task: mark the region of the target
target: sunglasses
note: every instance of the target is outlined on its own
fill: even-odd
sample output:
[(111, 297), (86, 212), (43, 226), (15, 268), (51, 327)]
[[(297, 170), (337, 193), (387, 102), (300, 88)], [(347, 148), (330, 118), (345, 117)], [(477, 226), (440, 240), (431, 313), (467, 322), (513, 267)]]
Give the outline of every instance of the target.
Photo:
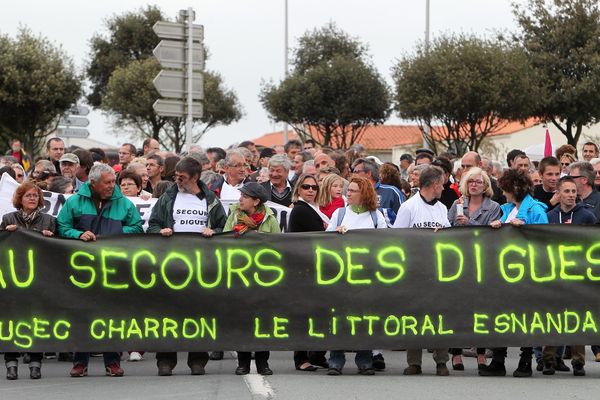
[(318, 185), (301, 184), (303, 185), (299, 186), (304, 190), (308, 190), (311, 189), (315, 191), (318, 191)]

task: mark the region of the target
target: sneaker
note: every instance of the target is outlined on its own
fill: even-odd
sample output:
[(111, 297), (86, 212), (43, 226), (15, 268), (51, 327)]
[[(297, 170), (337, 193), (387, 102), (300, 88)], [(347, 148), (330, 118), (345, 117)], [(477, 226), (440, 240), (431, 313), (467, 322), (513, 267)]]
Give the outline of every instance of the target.
[(559, 372), (570, 372), (570, 368), (564, 363), (563, 359), (559, 358), (556, 361), (555, 369)]
[(189, 366), (191, 371), (191, 375), (204, 375), (205, 373), (205, 369), (203, 365), (199, 362), (192, 362)]
[(421, 366), (417, 365), (409, 365), (408, 367), (404, 369), (403, 374), (406, 375), (417, 375), (422, 374), (422, 371)]
[(547, 363), (545, 362), (543, 366), (543, 372), (542, 370), (543, 375), (554, 375), (555, 373), (555, 369), (553, 364), (551, 363)]
[(370, 376), (375, 375), (375, 372), (373, 368), (360, 368), (362, 369), (358, 369), (358, 374), (363, 375)]
[(449, 376), (449, 371), (446, 365), (446, 363), (438, 363), (436, 366), (436, 375), (439, 376)]
[(338, 376), (342, 374), (342, 370), (338, 368), (333, 367), (329, 367), (328, 370), (327, 375), (332, 376)]
[(129, 361), (132, 362), (142, 361), (143, 359), (143, 357), (141, 353), (137, 352), (131, 352), (129, 355)]
[(106, 374), (107, 376), (116, 377), (121, 377), (124, 375), (124, 371), (120, 366), (118, 363), (113, 363), (105, 366)]
[(378, 354), (372, 357), (372, 361), (373, 369), (376, 371), (381, 371), (385, 370), (386, 366), (384, 358), (382, 354)]
[(479, 368), (478, 373), (481, 376), (505, 376), (506, 374), (505, 364), (492, 359), (489, 365), (484, 365)]
[(573, 364), (573, 375), (576, 376), (584, 376), (586, 375), (585, 370), (583, 365), (579, 364)]
[(88, 366), (80, 363), (76, 363), (72, 368), (70, 372), (70, 376), (73, 377), (82, 377), (87, 376), (88, 372)]
[(161, 360), (157, 362), (158, 371), (158, 375), (161, 376), (171, 376), (173, 368), (170, 362), (163, 360)]
[(41, 379), (41, 368), (37, 366), (32, 366), (34, 367), (30, 367), (30, 379)]
[(532, 375), (532, 364), (531, 359), (527, 359), (521, 358), (518, 365), (517, 369), (513, 372), (513, 377), (531, 377)]

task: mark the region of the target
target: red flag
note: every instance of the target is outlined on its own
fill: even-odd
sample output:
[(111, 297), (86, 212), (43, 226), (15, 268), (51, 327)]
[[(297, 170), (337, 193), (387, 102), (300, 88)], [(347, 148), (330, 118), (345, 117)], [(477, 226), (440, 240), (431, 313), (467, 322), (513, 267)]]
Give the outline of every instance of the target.
[(544, 151), (544, 157), (548, 157), (553, 155), (551, 140), (550, 135), (548, 129), (546, 129), (546, 133)]

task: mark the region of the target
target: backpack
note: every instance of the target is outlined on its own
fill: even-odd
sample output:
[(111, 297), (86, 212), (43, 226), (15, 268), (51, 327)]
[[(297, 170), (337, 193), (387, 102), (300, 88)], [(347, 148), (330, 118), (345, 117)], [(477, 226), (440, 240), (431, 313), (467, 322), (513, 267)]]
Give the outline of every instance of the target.
[[(341, 224), (345, 215), (346, 209), (346, 207), (344, 207), (339, 209), (337, 221), (337, 226), (338, 228)], [(378, 219), (376, 210), (372, 211), (370, 211), (371, 218), (375, 229), (376, 227), (377, 229), (377, 223)]]

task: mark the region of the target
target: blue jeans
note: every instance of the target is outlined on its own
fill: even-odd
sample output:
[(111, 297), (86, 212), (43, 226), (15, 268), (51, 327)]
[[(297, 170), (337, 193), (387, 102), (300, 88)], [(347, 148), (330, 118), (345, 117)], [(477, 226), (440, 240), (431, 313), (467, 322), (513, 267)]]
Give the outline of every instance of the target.
[[(120, 364), (120, 356), (118, 352), (104, 352), (103, 354), (104, 362), (105, 366), (115, 363)], [(74, 365), (77, 364), (82, 364), (87, 366), (89, 362), (90, 354), (89, 352), (75, 352), (73, 361)]]
[[(372, 350), (356, 350), (355, 363), (359, 369), (372, 369)], [(345, 364), (346, 359), (345, 356), (345, 352), (341, 350), (335, 351), (330, 351), (329, 366), (331, 368), (335, 368), (341, 371)]]
[[(535, 357), (537, 363), (539, 363), (543, 361), (543, 349), (541, 346), (537, 346), (533, 348), (533, 349)], [(556, 358), (558, 359), (562, 359), (564, 354), (565, 348), (565, 346), (557, 346), (556, 349)]]

